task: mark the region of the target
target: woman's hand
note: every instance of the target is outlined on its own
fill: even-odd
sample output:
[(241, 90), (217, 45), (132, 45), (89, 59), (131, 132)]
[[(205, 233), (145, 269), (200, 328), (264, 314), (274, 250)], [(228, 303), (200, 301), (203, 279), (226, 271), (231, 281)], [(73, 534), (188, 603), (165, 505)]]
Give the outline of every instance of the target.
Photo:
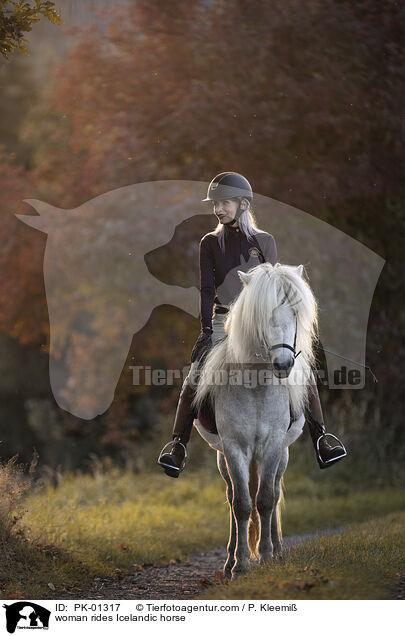
[(204, 351), (212, 346), (212, 340), (211, 336), (212, 330), (209, 330), (209, 328), (205, 328), (205, 330), (202, 330), (195, 344), (191, 353), (191, 361), (192, 363), (197, 360)]

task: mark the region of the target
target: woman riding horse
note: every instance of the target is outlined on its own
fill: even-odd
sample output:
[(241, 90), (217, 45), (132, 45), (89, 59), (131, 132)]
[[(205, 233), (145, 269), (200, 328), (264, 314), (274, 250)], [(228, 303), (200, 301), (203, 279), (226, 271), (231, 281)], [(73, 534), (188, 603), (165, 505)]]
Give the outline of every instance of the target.
[[(169, 476), (177, 478), (185, 466), (186, 446), (189, 440), (194, 420), (198, 417), (191, 405), (199, 375), (198, 368), (201, 354), (225, 336), (224, 324), (229, 305), (239, 294), (243, 286), (237, 271), (247, 271), (262, 262), (268, 262), (274, 265), (277, 261), (277, 251), (275, 241), (272, 235), (259, 229), (256, 225), (251, 208), (253, 193), (249, 182), (242, 175), (232, 172), (225, 172), (217, 175), (210, 183), (205, 201), (211, 202), (213, 210), (219, 222), (215, 230), (205, 235), (200, 242), (200, 258), (201, 332), (192, 351), (190, 372), (184, 380), (175, 417), (173, 429), (173, 440), (162, 449), (158, 462)], [(305, 410), (306, 420), (316, 452), (320, 469), (326, 468), (346, 456), (346, 450), (336, 437), (338, 444), (332, 447), (327, 440), (321, 405), (315, 379), (312, 377), (308, 406)]]

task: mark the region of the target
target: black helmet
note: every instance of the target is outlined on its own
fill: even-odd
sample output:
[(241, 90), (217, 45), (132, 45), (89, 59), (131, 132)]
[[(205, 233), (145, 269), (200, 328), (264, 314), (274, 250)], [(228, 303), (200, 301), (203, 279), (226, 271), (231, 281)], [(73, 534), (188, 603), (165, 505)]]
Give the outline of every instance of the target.
[(251, 186), (247, 179), (238, 173), (232, 172), (223, 172), (214, 177), (208, 187), (207, 196), (203, 201), (214, 201), (242, 197), (247, 199), (251, 202), (253, 199), (253, 194)]

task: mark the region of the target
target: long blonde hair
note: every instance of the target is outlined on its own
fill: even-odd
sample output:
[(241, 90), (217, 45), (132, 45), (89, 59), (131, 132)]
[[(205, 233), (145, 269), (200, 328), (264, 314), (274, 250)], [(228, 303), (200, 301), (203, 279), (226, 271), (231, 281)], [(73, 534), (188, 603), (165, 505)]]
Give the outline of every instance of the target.
[[(263, 230), (259, 229), (257, 225), (256, 219), (253, 210), (249, 207), (244, 211), (243, 211), (238, 220), (238, 225), (241, 231), (244, 233), (249, 241), (254, 234), (263, 233)], [(222, 252), (226, 251), (225, 250), (225, 241), (224, 243), (225, 226), (219, 222), (216, 227), (212, 232), (217, 235)]]

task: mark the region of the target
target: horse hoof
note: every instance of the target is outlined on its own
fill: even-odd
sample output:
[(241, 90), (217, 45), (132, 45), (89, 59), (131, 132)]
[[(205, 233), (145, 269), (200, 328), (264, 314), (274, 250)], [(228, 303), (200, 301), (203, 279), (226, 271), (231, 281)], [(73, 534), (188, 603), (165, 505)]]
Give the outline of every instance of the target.
[(273, 554), (268, 554), (260, 556), (259, 563), (260, 566), (265, 565), (272, 561), (273, 559)]
[(240, 575), (247, 573), (251, 568), (251, 564), (249, 563), (247, 564), (234, 566), (231, 571), (231, 580), (233, 580)]

